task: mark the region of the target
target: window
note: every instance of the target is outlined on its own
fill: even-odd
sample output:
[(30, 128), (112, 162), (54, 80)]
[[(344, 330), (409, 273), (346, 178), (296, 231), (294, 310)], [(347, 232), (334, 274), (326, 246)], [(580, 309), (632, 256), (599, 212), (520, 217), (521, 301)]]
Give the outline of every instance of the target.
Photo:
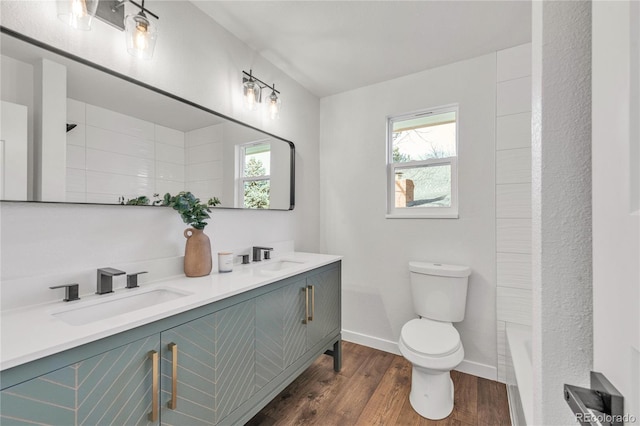
[(271, 147), (269, 142), (254, 142), (240, 146), (240, 167), (238, 191), (238, 198), (241, 202), (241, 207), (255, 209), (268, 209), (270, 205), (270, 179)]
[(458, 218), (457, 185), (457, 124), (458, 110), (457, 106), (451, 106), (388, 118), (387, 151), (388, 194), (387, 205), (387, 218), (416, 218), (420, 217), (443, 218)]

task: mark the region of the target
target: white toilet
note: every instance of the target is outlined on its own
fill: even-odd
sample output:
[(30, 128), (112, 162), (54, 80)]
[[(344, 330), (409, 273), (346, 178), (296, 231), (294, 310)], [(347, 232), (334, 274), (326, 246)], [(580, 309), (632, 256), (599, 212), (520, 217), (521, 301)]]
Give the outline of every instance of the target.
[(454, 392), (450, 371), (460, 364), (465, 356), (458, 332), (451, 323), (462, 321), (465, 313), (468, 280), (471, 270), (466, 266), (421, 262), (409, 262), (414, 310), (421, 317), (407, 322), (402, 328), (399, 343), (399, 349), (403, 356), (413, 364), (410, 402), (415, 411), (425, 418), (437, 420), (447, 417), (452, 413)]

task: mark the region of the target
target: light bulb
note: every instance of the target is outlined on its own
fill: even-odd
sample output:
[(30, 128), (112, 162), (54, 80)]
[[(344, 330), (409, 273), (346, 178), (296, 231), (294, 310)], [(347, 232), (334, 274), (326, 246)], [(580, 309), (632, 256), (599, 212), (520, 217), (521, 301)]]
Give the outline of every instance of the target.
[(257, 105), (260, 101), (260, 87), (254, 80), (250, 78), (249, 80), (244, 81), (243, 85), (244, 91), (244, 102), (246, 110), (252, 111), (257, 109)]
[(136, 27), (136, 31), (134, 43), (136, 49), (141, 50), (146, 50), (148, 47), (148, 40), (147, 38), (148, 34), (147, 30), (147, 26), (139, 22)]
[(269, 107), (268, 107), (270, 118), (273, 120), (279, 118), (280, 106), (281, 102), (274, 89), (269, 97)]
[(92, 0), (65, 0), (57, 2), (58, 13), (58, 17), (74, 29), (84, 30), (86, 31), (91, 29), (92, 19), (96, 12), (98, 1)]
[(146, 59), (150, 59), (153, 55), (157, 34), (157, 26), (154, 20), (153, 24), (146, 16), (143, 11), (135, 15), (129, 15), (125, 20), (125, 26), (127, 42), (127, 49), (130, 54), (136, 57)]

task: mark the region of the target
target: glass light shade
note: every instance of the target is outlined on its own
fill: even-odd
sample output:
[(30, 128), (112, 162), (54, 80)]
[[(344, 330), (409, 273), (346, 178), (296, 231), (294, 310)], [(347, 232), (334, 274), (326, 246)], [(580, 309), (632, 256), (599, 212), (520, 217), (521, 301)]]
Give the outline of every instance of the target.
[(133, 56), (144, 59), (151, 59), (153, 54), (157, 37), (157, 24), (149, 20), (143, 12), (133, 15), (128, 15), (125, 19), (125, 32), (127, 44), (127, 51)]
[(278, 119), (280, 114), (281, 108), (281, 100), (273, 90), (271, 94), (268, 98), (267, 105), (269, 115), (272, 120)]
[(261, 99), (260, 95), (261, 89), (259, 85), (256, 81), (250, 78), (243, 82), (243, 91), (244, 105), (247, 110), (252, 111), (256, 110), (259, 104)]
[(98, 5), (98, 0), (57, 0), (57, 8), (58, 18), (70, 26), (75, 29), (87, 31), (91, 29), (92, 20), (95, 15)]

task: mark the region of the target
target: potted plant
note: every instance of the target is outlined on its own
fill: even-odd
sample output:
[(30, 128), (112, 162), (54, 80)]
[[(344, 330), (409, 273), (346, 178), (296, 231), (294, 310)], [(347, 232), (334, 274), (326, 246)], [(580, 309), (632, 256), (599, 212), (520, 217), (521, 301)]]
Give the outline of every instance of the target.
[(184, 231), (184, 235), (187, 240), (185, 248), (184, 265), (184, 272), (187, 277), (197, 277), (209, 275), (212, 269), (211, 247), (209, 238), (203, 231), (207, 224), (206, 220), (210, 218), (210, 207), (218, 205), (221, 203), (216, 197), (209, 199), (207, 203), (203, 203), (190, 192), (183, 191), (173, 196), (169, 193), (164, 194), (163, 199), (154, 201), (156, 205), (170, 206), (179, 213), (183, 221), (190, 226)]

